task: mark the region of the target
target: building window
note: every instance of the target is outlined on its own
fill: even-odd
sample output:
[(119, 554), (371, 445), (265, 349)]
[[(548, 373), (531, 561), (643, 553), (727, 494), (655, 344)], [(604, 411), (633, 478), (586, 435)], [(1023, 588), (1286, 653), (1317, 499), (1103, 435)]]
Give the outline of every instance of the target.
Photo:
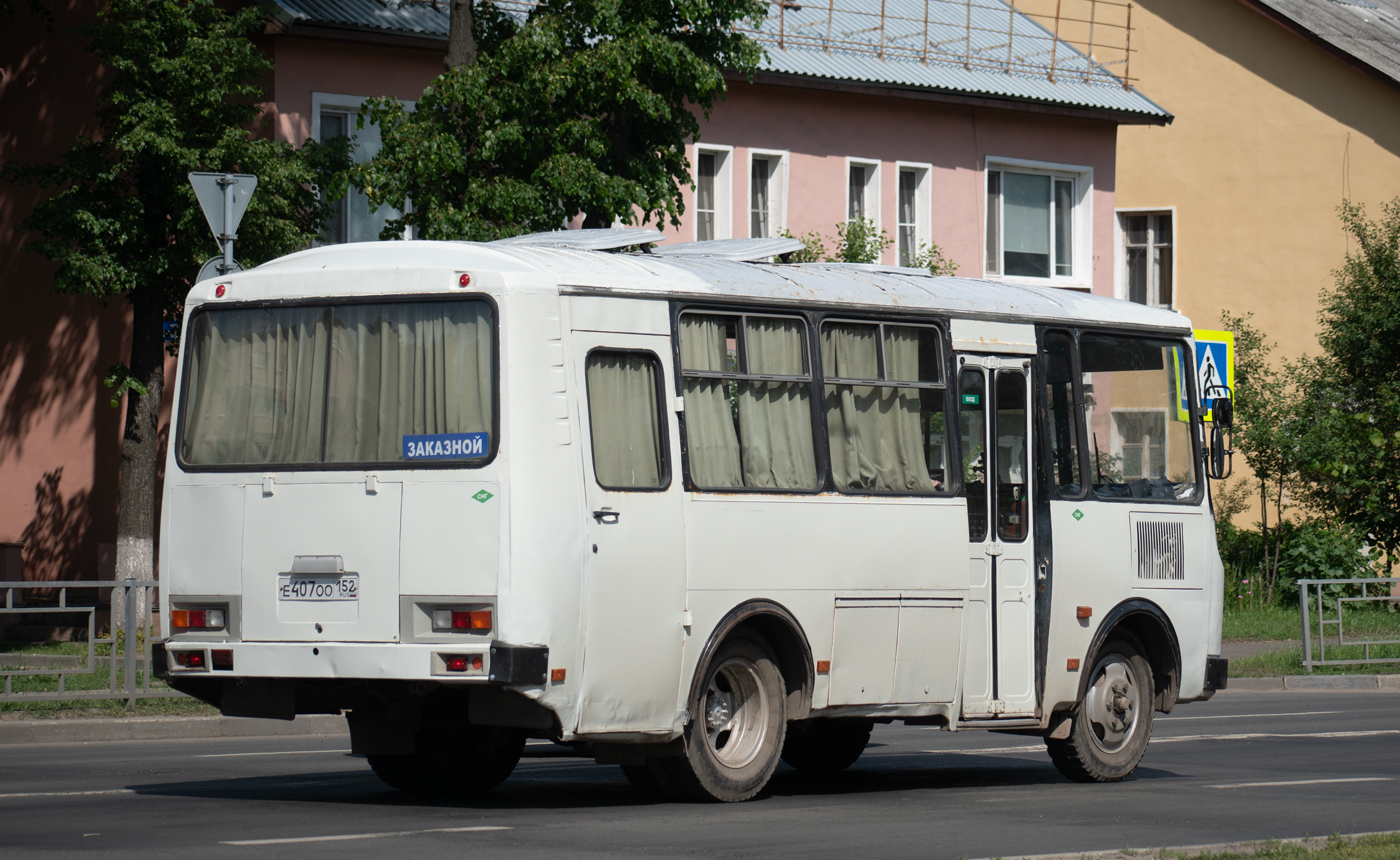
[(1073, 278), (1087, 276), (1087, 267), (1076, 260), (1080, 209), (1078, 202), (1084, 195), (1082, 184), (1086, 182), (1083, 174), (1045, 170), (1007, 169), (988, 169), (987, 176), (986, 270), (989, 275), (1036, 278)]
[(898, 264), (902, 266), (915, 265), (922, 246), (930, 241), (929, 228), (928, 182), (929, 168), (900, 165), (898, 173), (897, 228), (897, 242)]
[(767, 238), (778, 234), (786, 228), (786, 220), (784, 215), (785, 201), (785, 153), (750, 150), (749, 214), (749, 236), (755, 238)]
[[(364, 163), (376, 156), (382, 146), (378, 126), (368, 123), (362, 128), (356, 128), (356, 119), (363, 97), (313, 93), (313, 138), (324, 142), (347, 136), (353, 136), (352, 158), (355, 163)], [(336, 202), (332, 217), (323, 227), (317, 244), (378, 241), (387, 222), (402, 217), (400, 210), (387, 206), (371, 211), (368, 199), (359, 189), (350, 188), (344, 198)], [(401, 238), (412, 238), (408, 229)], [(411, 110), (414, 103), (406, 103)]]
[(848, 221), (869, 220), (879, 223), (878, 175), (879, 171), (879, 163), (848, 159)]
[(728, 149), (696, 147), (695, 156), (695, 240), (700, 241), (730, 238), (729, 157), (731, 153)]
[(1173, 304), (1173, 225), (1171, 212), (1158, 213), (1129, 213), (1120, 215), (1124, 238), (1124, 250), (1126, 297), (1132, 302), (1170, 309)]

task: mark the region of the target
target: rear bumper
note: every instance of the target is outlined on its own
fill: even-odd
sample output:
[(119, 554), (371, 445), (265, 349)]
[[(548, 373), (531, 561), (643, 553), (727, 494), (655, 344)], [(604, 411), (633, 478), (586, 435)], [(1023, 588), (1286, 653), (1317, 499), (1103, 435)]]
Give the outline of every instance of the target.
[[(201, 678), (299, 678), (303, 679), (385, 681), (459, 681), (520, 686), (545, 685), (548, 674), (548, 646), (539, 645), (516, 645), (497, 641), (461, 646), (454, 644), (358, 643), (255, 643), (218, 641), (170, 640), (152, 645), (153, 675), (169, 682)], [(452, 653), (482, 658), (479, 667), (473, 664), (464, 672), (447, 671), (444, 656)], [(182, 651), (203, 651), (202, 668), (192, 670), (176, 664), (173, 654)], [(216, 649), (233, 651), (233, 670), (211, 668), (210, 651)]]

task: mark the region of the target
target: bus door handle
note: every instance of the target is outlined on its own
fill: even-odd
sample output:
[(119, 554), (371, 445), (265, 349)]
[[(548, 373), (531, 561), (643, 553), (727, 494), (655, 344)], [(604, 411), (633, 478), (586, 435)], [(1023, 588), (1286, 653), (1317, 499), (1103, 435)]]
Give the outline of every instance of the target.
[(619, 520), (620, 516), (620, 512), (607, 509), (593, 511), (592, 515), (600, 524), (616, 524)]

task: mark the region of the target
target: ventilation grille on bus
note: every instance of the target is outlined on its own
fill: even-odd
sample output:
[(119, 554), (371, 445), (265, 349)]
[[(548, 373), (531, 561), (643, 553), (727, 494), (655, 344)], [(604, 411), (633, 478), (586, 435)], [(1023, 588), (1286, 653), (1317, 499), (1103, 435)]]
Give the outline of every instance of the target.
[(1184, 525), (1179, 522), (1148, 522), (1136, 522), (1137, 536), (1137, 578), (1144, 580), (1185, 580), (1185, 556)]

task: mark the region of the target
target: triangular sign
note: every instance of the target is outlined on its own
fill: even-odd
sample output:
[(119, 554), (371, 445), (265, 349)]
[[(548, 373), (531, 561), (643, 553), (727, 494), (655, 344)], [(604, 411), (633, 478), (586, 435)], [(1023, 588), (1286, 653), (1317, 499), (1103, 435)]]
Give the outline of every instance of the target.
[[(256, 175), (238, 174), (191, 172), (188, 177), (216, 240), (222, 241), (222, 236), (235, 234), (257, 184)], [(221, 179), (231, 180), (227, 185), (228, 192), (232, 197), (232, 216), (229, 224), (225, 226), (224, 187), (219, 184)]]

